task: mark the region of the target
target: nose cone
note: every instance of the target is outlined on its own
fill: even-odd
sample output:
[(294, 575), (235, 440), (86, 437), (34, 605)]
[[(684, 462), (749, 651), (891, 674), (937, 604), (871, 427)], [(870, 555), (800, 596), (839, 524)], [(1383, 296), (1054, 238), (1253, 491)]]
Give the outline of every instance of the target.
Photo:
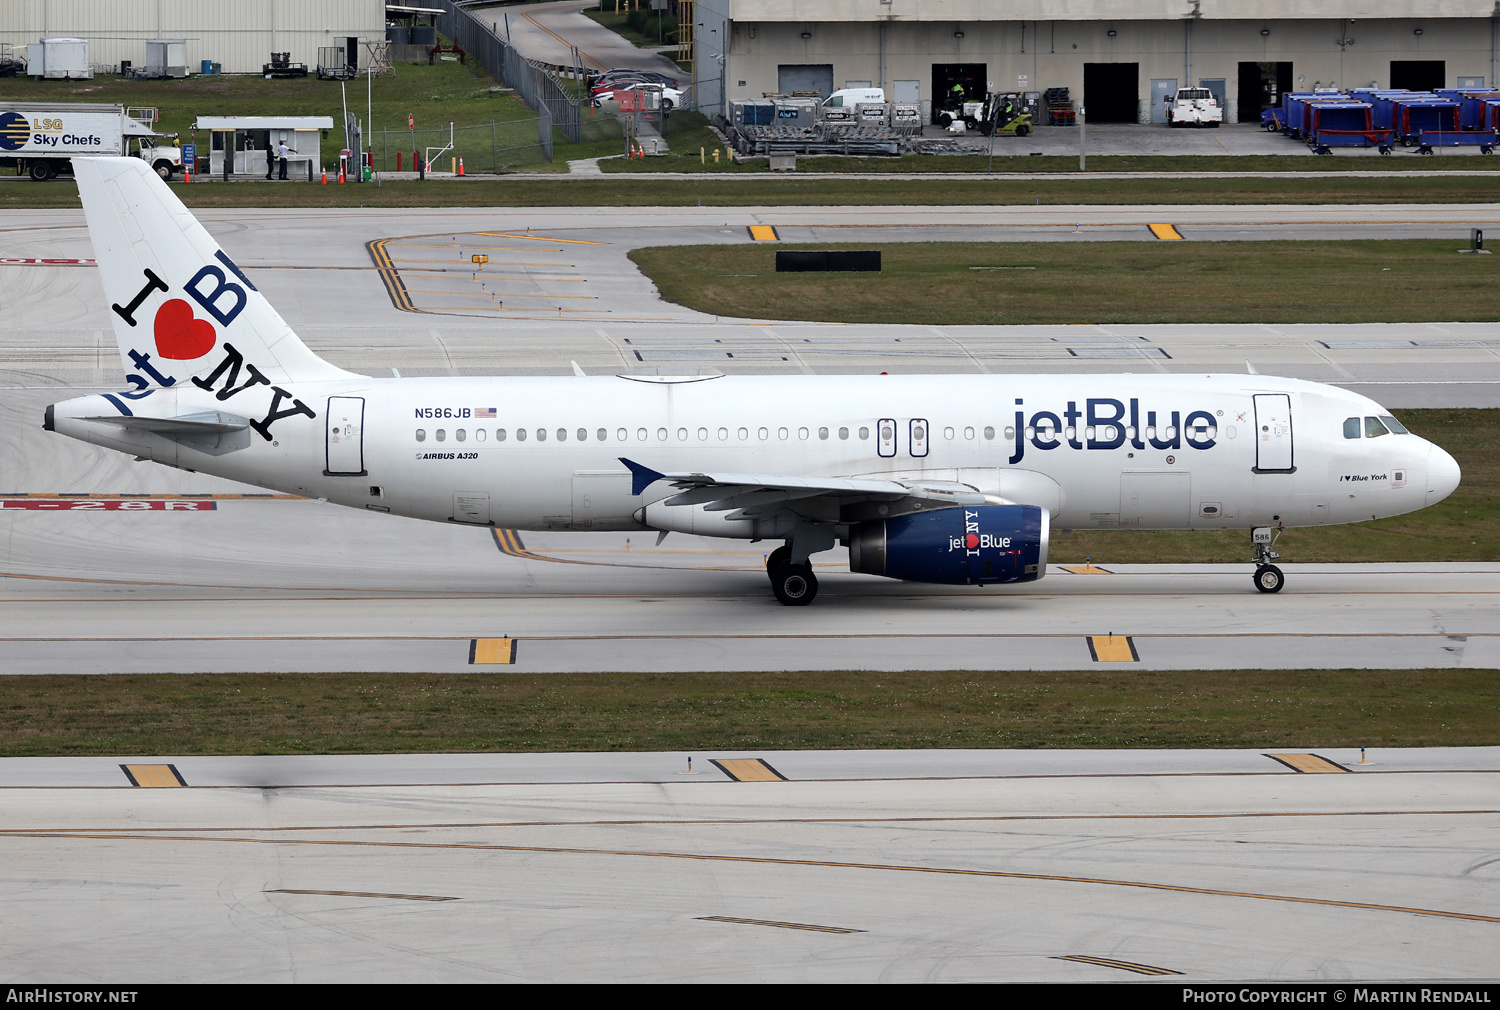
[(1461, 477), (1461, 472), (1458, 464), (1452, 455), (1436, 445), (1431, 445), (1428, 452), (1427, 463), (1427, 488), (1425, 505), (1432, 505), (1446, 498), (1458, 487)]

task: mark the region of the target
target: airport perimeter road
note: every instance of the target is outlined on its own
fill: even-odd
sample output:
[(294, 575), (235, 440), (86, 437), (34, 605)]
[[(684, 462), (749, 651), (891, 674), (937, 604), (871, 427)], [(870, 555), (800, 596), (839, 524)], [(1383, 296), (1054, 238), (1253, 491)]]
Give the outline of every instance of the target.
[(666, 56), (636, 46), (615, 32), (584, 16), (581, 12), (587, 8), (600, 6), (595, 0), (566, 0), (559, 2), (469, 10), (481, 22), (491, 25), (498, 36), (509, 40), (524, 58), (558, 66), (573, 66), (573, 51), (575, 47), (585, 69), (595, 71), (617, 68), (628, 68), (656, 72), (690, 84), (691, 76)]
[[(706, 981), (783, 982), (1048, 981), (1494, 981), (1500, 879), (1494, 871), (1496, 750), (1372, 751), (1362, 766), (1357, 752), (938, 752), (716, 753), (688, 754), (54, 759), (0, 760), (0, 857), (8, 934), (0, 966), (9, 982), (134, 982)], [(121, 940), (149, 930), (152, 952)]]
[[(1500, 323), (1065, 326), (904, 326), (719, 319), (664, 302), (625, 255), (641, 245), (752, 243), (751, 225), (770, 225), (786, 241), (1157, 241), (1147, 225), (1172, 222), (1187, 239), (1446, 237), (1465, 246), (1471, 227), (1500, 227), (1500, 205), (1381, 207), (1133, 207), (642, 209), (415, 211), (203, 211), (204, 222), (311, 346), (345, 368), (381, 375), (568, 374), (572, 360), (593, 373), (664, 364), (761, 373), (1245, 371), (1247, 361), (1259, 371), (1349, 386), (1393, 407), (1500, 405)], [(105, 299), (91, 265), (26, 260), (88, 260), (92, 252), (79, 212), (30, 211), (2, 215), (8, 255), (0, 264), (0, 293), (8, 313), (0, 336), (0, 387), (114, 386), (120, 373)], [(49, 401), (22, 393), (14, 408)]]

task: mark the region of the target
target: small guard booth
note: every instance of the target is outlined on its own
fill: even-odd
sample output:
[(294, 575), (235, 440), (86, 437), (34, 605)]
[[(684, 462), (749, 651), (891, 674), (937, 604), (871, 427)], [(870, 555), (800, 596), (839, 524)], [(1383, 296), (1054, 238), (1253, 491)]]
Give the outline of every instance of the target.
[(287, 177), (291, 180), (312, 180), (322, 162), (320, 147), (324, 132), (334, 127), (331, 116), (224, 116), (200, 116), (192, 125), (192, 131), (206, 130), (210, 133), (208, 175), (214, 179), (263, 178), (267, 172), (267, 147), (278, 147), (284, 140), (289, 148)]

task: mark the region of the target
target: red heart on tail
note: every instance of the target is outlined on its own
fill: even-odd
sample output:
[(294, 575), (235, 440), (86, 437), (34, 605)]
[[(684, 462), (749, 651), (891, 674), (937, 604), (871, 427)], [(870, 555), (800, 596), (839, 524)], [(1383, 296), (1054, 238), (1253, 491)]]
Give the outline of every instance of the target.
[(213, 325), (205, 320), (196, 319), (188, 303), (181, 299), (172, 299), (165, 302), (156, 312), (154, 323), (154, 334), (158, 353), (166, 359), (187, 360), (201, 358), (214, 348), (217, 338)]

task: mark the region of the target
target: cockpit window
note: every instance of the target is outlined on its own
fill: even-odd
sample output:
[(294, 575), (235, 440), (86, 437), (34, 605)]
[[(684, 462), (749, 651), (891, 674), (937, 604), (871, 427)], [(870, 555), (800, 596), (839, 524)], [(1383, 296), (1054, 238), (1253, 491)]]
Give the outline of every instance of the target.
[(1365, 426), (1365, 437), (1370, 438), (1382, 436), (1388, 434), (1388, 430), (1379, 418), (1367, 416), (1364, 420)]
[(1343, 423), (1343, 434), (1346, 439), (1358, 439), (1362, 437), (1362, 427), (1361, 418), (1357, 417), (1352, 417), (1346, 419)]
[(1381, 415), (1379, 419), (1391, 433), (1400, 434), (1406, 434), (1410, 432), (1397, 420), (1393, 417), (1385, 415)]

